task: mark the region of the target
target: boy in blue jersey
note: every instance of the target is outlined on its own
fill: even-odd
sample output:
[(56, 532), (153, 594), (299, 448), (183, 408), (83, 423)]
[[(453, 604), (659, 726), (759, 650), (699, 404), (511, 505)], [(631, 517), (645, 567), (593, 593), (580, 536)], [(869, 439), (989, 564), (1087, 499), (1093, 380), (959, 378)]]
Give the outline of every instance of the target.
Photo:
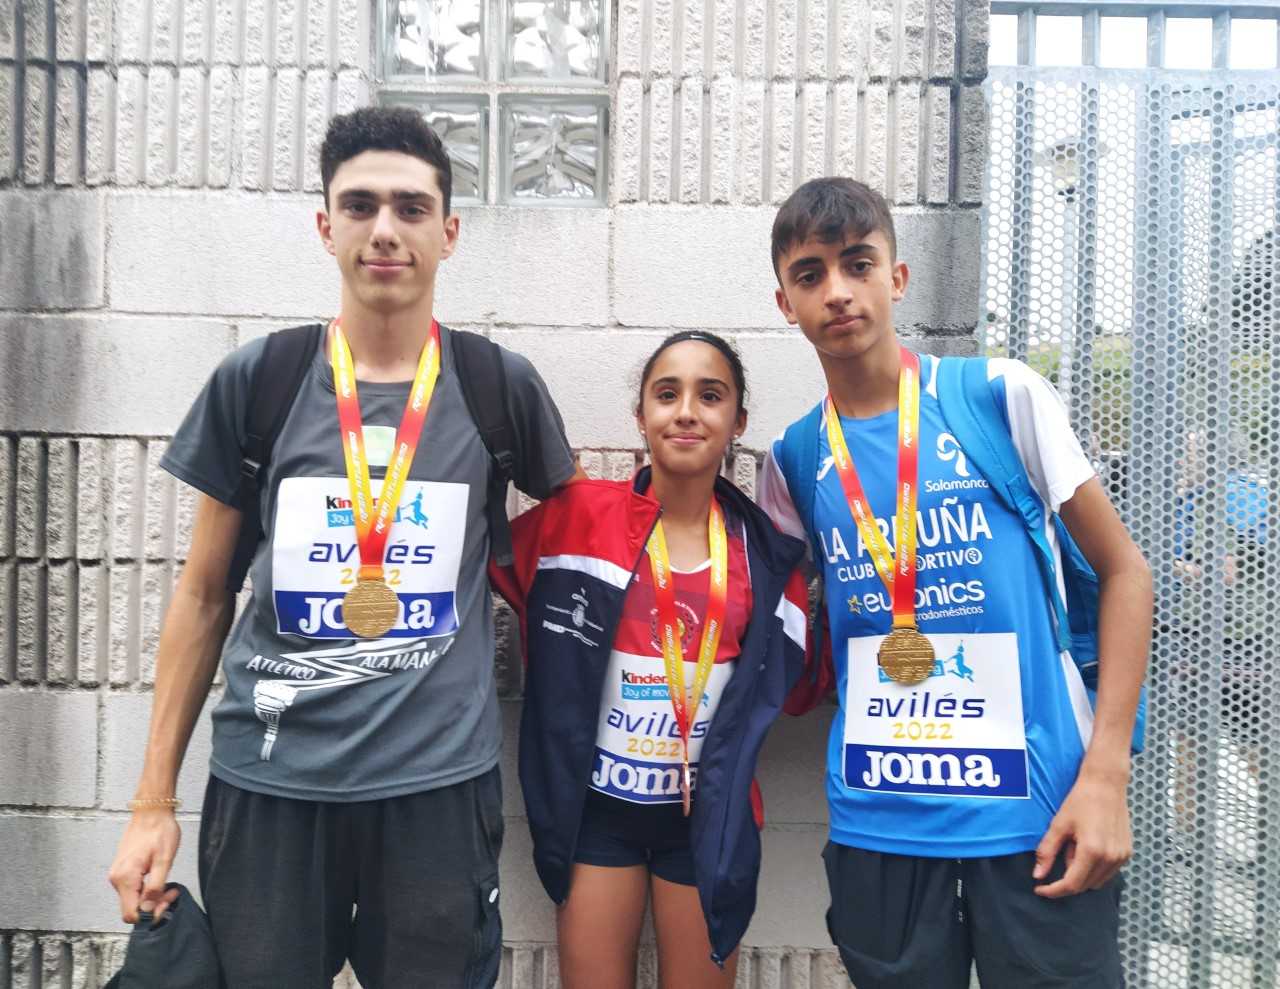
[[(852, 179), (824, 178), (805, 183), (781, 206), (772, 231), (778, 307), (816, 349), (829, 387), (818, 429), (817, 475), (811, 499), (798, 498), (783, 476), (781, 440), (766, 458), (760, 501), (783, 531), (808, 539), (822, 575), (840, 709), (829, 740), (827, 781), (831, 831), (824, 857), (832, 896), (828, 927), (857, 989), (964, 989), (975, 960), (983, 987), (1107, 987), (1123, 985), (1117, 939), (1120, 868), (1132, 854), (1127, 796), (1132, 732), (1145, 668), (1152, 609), (1150, 570), (1111, 505), (1070, 426), (1053, 386), (1019, 361), (990, 360), (990, 385), (1004, 408), (1014, 446), (1048, 518), (1056, 510), (1100, 578), (1097, 709), (1092, 709), (1073, 658), (1058, 650), (1051, 604), (1024, 518), (1005, 507), (944, 422), (937, 395), (937, 361), (900, 346), (891, 310), (908, 289), (908, 266), (897, 258), (893, 219), (883, 197)], [(812, 500), (812, 517), (802, 519), (795, 506)], [(1050, 548), (1058, 552), (1052, 522), (1045, 521)]]

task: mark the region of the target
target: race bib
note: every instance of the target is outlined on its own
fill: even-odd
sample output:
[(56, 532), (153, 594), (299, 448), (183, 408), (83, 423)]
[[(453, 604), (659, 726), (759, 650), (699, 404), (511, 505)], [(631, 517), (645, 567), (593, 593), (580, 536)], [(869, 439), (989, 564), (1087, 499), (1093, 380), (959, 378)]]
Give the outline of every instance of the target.
[[(345, 478), (285, 478), (278, 490), (273, 548), (273, 596), (279, 633), (316, 638), (352, 638), (342, 619), (342, 597), (354, 586), (360, 565), (348, 484)], [(464, 540), (469, 489), (464, 483), (406, 482), (385, 554), (385, 578), (400, 600), (400, 612), (387, 638), (420, 638), (451, 634), (457, 630), (456, 591)], [(371, 486), (376, 499), (383, 482), (374, 480)]]
[[(680, 734), (670, 700), (663, 661), (659, 658), (636, 655), (613, 650), (606, 679), (597, 734), (597, 746), (590, 786), (601, 793), (637, 803), (680, 803), (682, 798), (680, 783), (682, 752)], [(690, 769), (695, 788), (701, 748), (720, 697), (733, 672), (734, 661), (714, 664), (691, 728), (689, 743)], [(694, 664), (686, 661), (686, 674), (691, 682)]]
[(876, 657), (884, 635), (849, 639), (844, 744), (844, 782), (847, 787), (864, 791), (962, 797), (1028, 797), (1029, 789), (1017, 638), (1014, 633), (929, 634), (936, 656), (933, 673), (923, 682), (909, 687), (892, 681), (879, 668)]

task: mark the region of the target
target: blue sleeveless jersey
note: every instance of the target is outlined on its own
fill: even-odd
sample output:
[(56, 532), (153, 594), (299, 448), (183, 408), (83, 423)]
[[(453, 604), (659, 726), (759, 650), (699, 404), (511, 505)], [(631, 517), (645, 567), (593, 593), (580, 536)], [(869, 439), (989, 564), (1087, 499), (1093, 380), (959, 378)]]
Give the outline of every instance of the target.
[[(921, 684), (907, 687), (889, 680), (877, 667), (877, 649), (892, 625), (891, 600), (854, 523), (822, 429), (814, 516), (823, 573), (840, 707), (829, 738), (827, 784), (833, 842), (888, 853), (960, 858), (1009, 854), (1035, 849), (1075, 780), (1091, 725), (1087, 698), (1072, 660), (1056, 648), (1050, 608), (1022, 519), (1005, 508), (945, 427), (937, 398), (926, 389), (921, 401), (916, 622), (936, 649), (933, 673)], [(899, 418), (896, 410), (870, 419), (842, 418), (844, 434), (879, 527), (892, 546)], [(936, 363), (923, 356), (922, 380), (929, 385)]]

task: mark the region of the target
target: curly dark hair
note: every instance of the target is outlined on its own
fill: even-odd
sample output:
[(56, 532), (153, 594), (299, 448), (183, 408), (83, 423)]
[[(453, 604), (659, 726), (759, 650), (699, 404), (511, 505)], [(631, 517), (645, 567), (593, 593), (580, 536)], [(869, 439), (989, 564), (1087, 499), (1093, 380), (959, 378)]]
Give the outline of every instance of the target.
[(440, 139), (419, 112), (409, 107), (369, 106), (332, 118), (319, 154), (324, 200), (327, 208), (329, 187), (333, 176), (341, 164), (369, 149), (399, 152), (419, 158), (435, 168), (443, 198), (444, 216), (450, 212), (452, 175), (450, 159)]

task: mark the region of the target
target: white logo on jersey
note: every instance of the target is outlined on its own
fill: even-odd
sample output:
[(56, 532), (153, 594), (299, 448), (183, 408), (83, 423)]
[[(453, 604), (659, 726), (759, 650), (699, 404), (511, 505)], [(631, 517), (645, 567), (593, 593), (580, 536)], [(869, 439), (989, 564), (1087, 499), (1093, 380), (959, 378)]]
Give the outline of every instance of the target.
[[(596, 755), (597, 763), (590, 780), (592, 787), (631, 802), (653, 802), (653, 797), (674, 796), (680, 793), (680, 767), (676, 765), (660, 765), (646, 764), (636, 765), (617, 759), (597, 748)], [(698, 766), (690, 765), (690, 780), (696, 785)]]
[(569, 634), (591, 648), (597, 647), (598, 643), (587, 637), (581, 630), (585, 627), (598, 632), (604, 632), (603, 627), (586, 618), (586, 609), (591, 605), (585, 595), (585, 588), (580, 588), (579, 592), (571, 594), (572, 608), (561, 607), (550, 604), (546, 605), (547, 610), (565, 615), (573, 627), (546, 619), (542, 623), (543, 628), (557, 634)]
[(867, 752), (869, 767), (861, 776), (866, 787), (879, 790), (884, 783), (922, 787), (978, 788), (999, 789), (1003, 777), (995, 771), (991, 758), (980, 754), (964, 755), (962, 764), (960, 752), (947, 752), (887, 751), (873, 750)]
[(939, 459), (946, 461), (955, 461), (955, 470), (957, 475), (961, 477), (969, 477), (966, 458), (956, 438), (948, 432), (941, 432), (938, 437), (936, 447), (936, 452)]
[(278, 660), (257, 654), (246, 665), (246, 670), (268, 674), (278, 679), (260, 679), (254, 685), (254, 706), (257, 717), (266, 727), (260, 760), (269, 761), (280, 731), (282, 715), (292, 706), (300, 692), (352, 686), (389, 676), (395, 671), (405, 669), (428, 670), (455, 642), (452, 636), (442, 643), (423, 638), (413, 640), (385, 639), (329, 649), (283, 653)]
[(817, 481), (821, 481), (834, 465), (834, 456), (827, 456), (821, 464), (817, 477)]

